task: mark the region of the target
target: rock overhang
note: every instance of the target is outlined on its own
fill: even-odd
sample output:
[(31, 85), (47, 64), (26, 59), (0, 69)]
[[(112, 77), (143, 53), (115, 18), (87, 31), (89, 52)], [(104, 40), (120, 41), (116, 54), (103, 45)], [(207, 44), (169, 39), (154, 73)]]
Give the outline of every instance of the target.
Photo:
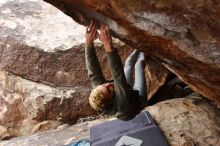
[(220, 42), (219, 44), (220, 36), (217, 32), (220, 30), (220, 9), (219, 11), (220, 3), (216, 1), (186, 1), (182, 0), (177, 2), (173, 0), (168, 2), (163, 0), (157, 1), (148, 1), (142, 0), (138, 1), (126, 0), (117, 1), (97, 0), (62, 0), (43, 0), (50, 3), (71, 17), (80, 24), (87, 25), (91, 19), (96, 19), (99, 21), (108, 25), (112, 31), (113, 35), (128, 44), (143, 51), (150, 56), (156, 59), (167, 68), (174, 73), (194, 90), (220, 104), (220, 91), (219, 93), (220, 85)]

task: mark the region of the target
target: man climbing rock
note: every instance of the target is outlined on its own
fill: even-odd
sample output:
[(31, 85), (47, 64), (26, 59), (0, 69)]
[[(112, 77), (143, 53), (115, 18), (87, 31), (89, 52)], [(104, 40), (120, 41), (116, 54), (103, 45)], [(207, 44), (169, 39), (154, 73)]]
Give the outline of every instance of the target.
[[(85, 53), (86, 67), (88, 71), (88, 75), (91, 81), (93, 90), (90, 95), (89, 100), (90, 105), (96, 110), (103, 111), (107, 114), (115, 114), (116, 117), (122, 120), (129, 120), (133, 118), (145, 107), (147, 103), (146, 92), (146, 87), (145, 76), (144, 72), (145, 64), (144, 53), (140, 52), (136, 49), (127, 59), (125, 63), (124, 69), (120, 57), (117, 52), (117, 49), (113, 47), (111, 32), (107, 26), (102, 24), (100, 25), (95, 21), (91, 21), (90, 25), (87, 27), (86, 34), (86, 42)], [(103, 42), (105, 50), (107, 55), (108, 63), (113, 79), (113, 81), (109, 81), (104, 78), (95, 50), (94, 45), (94, 40), (98, 38)], [(135, 73), (135, 80), (133, 80), (133, 69)], [(100, 35), (97, 30), (98, 26), (100, 26)]]

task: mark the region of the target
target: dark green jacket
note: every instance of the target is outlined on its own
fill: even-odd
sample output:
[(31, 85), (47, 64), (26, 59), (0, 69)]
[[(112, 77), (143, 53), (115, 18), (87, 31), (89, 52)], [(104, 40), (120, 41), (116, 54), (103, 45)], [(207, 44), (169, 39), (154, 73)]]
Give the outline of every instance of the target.
[[(147, 102), (146, 97), (143, 97), (139, 96), (138, 91), (132, 89), (129, 84), (127, 84), (123, 68), (123, 65), (119, 55), (118, 56), (117, 49), (116, 51), (109, 53), (107, 53), (108, 64), (113, 78), (115, 95), (113, 99), (113, 103), (110, 108), (106, 109), (107, 114), (108, 113), (115, 114), (116, 117), (122, 120), (129, 120), (135, 117), (135, 115), (141, 111), (143, 109)], [(105, 83), (107, 82), (103, 75), (96, 53), (94, 48), (85, 48), (85, 53), (86, 67), (88, 71), (88, 75), (90, 79), (92, 84), (92, 88), (94, 88), (101, 84)]]

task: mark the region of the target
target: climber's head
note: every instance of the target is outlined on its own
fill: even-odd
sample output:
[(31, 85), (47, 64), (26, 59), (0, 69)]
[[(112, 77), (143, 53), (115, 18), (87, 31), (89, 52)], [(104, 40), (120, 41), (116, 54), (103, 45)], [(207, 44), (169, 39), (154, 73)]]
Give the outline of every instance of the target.
[(113, 100), (114, 94), (114, 87), (113, 83), (104, 83), (106, 84), (102, 84), (98, 86), (94, 89), (92, 91), (89, 98), (89, 102), (92, 108), (96, 110), (101, 110), (105, 109), (111, 105)]

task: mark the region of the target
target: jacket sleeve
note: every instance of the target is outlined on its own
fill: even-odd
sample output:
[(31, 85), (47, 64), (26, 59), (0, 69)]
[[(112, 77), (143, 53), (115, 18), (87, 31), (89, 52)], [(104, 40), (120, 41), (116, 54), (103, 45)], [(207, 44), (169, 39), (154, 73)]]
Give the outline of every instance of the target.
[(108, 64), (112, 75), (114, 80), (115, 99), (116, 100), (117, 108), (116, 117), (122, 120), (129, 120), (134, 117), (132, 110), (132, 106), (130, 102), (130, 89), (128, 84), (126, 80), (123, 68), (123, 65), (119, 55), (118, 56), (117, 50), (110, 53), (107, 53), (108, 60)]
[(105, 82), (106, 81), (104, 77), (101, 69), (100, 64), (97, 57), (95, 50), (95, 48), (89, 48), (85, 47), (85, 58), (86, 68), (88, 72), (88, 76), (92, 84), (92, 87), (93, 89), (99, 85)]

